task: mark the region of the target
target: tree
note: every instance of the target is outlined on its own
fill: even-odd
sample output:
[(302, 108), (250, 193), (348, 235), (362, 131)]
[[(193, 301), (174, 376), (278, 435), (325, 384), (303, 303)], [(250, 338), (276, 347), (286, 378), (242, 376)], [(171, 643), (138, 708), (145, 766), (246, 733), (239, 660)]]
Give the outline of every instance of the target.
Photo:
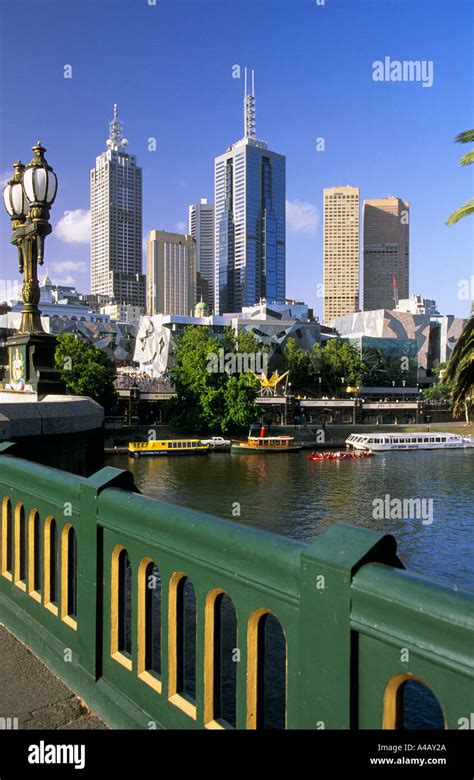
[(314, 384), (314, 377), (316, 370), (315, 354), (311, 352), (302, 350), (297, 344), (296, 340), (291, 336), (286, 342), (283, 351), (283, 359), (284, 371), (289, 371), (289, 379), (291, 383), (293, 391), (300, 392), (313, 388)]
[(443, 382), (453, 382), (452, 396), (454, 416), (459, 417), (464, 409), (467, 417), (474, 397), (474, 313), (471, 313), (455, 346), (449, 360), (446, 371), (443, 377)]
[[(447, 221), (447, 225), (453, 225), (466, 216), (474, 214), (474, 199), (472, 199), (456, 209), (449, 217)], [(456, 142), (465, 143), (474, 143), (474, 130), (468, 130), (458, 135), (455, 140)], [(471, 150), (460, 158), (459, 163), (463, 167), (474, 163), (474, 150)]]
[(175, 364), (170, 371), (170, 377), (178, 397), (170, 402), (173, 421), (180, 426), (196, 432), (206, 430), (222, 432), (246, 426), (255, 421), (257, 414), (254, 404), (258, 387), (257, 381), (250, 372), (242, 373), (230, 371), (228, 357), (240, 352), (255, 353), (260, 349), (257, 340), (249, 333), (240, 333), (236, 335), (229, 327), (225, 330), (222, 339), (212, 335), (209, 330), (198, 326), (188, 326), (176, 340)]
[(321, 369), (321, 373), (323, 377), (323, 381), (330, 392), (335, 395), (342, 386), (342, 377), (346, 386), (357, 386), (362, 378), (364, 370), (364, 364), (357, 348), (348, 342), (337, 339), (330, 339), (320, 351)]
[(331, 339), (322, 347), (316, 343), (311, 351), (305, 351), (299, 348), (295, 339), (290, 337), (286, 342), (283, 354), (284, 360), (284, 369), (290, 371), (289, 377), (293, 389), (299, 392), (313, 392), (316, 388), (316, 376), (320, 375), (322, 379), (321, 385), (324, 390), (334, 395), (341, 389), (343, 377), (345, 386), (358, 385), (363, 373), (364, 365), (356, 347), (347, 342), (336, 339)]
[(55, 366), (60, 372), (62, 380), (65, 382), (67, 393), (74, 395), (88, 396), (100, 403), (107, 411), (116, 403), (115, 377), (116, 373), (114, 362), (100, 349), (76, 337), (72, 334), (62, 334), (57, 337), (58, 345), (55, 352)]

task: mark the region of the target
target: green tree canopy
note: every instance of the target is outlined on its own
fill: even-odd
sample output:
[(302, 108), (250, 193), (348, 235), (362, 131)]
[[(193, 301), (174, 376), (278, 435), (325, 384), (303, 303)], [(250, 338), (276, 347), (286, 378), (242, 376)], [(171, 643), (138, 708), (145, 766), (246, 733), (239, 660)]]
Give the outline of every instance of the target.
[(55, 354), (55, 364), (66, 386), (67, 393), (74, 395), (88, 396), (95, 400), (108, 410), (116, 403), (116, 392), (114, 384), (116, 371), (113, 361), (100, 349), (76, 337), (72, 334), (62, 334), (57, 337), (58, 344)]
[(356, 385), (360, 382), (364, 369), (364, 365), (356, 347), (347, 342), (336, 339), (331, 339), (322, 347), (316, 344), (311, 351), (300, 350), (294, 338), (289, 338), (286, 343), (283, 354), (285, 370), (291, 371), (289, 377), (293, 389), (298, 392), (313, 392), (320, 387), (318, 376), (321, 376), (321, 390), (334, 396), (343, 387), (342, 378), (344, 378), (344, 386)]
[(330, 339), (321, 350), (321, 372), (325, 383), (328, 389), (334, 394), (342, 387), (342, 378), (344, 378), (344, 386), (357, 386), (362, 379), (364, 370), (364, 365), (361, 357), (356, 347), (348, 342), (337, 339)]
[(316, 352), (305, 351), (298, 347), (296, 340), (291, 337), (286, 340), (283, 352), (283, 357), (284, 371), (289, 370), (289, 381), (291, 381), (292, 389), (298, 392), (310, 392), (314, 389), (315, 377), (317, 370), (318, 361)]
[(258, 388), (258, 382), (250, 372), (239, 372), (228, 369), (230, 361), (223, 357), (239, 353), (254, 354), (262, 350), (252, 333), (242, 333), (235, 335), (231, 328), (226, 328), (222, 339), (212, 336), (209, 330), (198, 326), (188, 326), (176, 339), (175, 364), (169, 373), (178, 397), (170, 402), (174, 422), (184, 428), (198, 432), (202, 431), (225, 432), (238, 428), (247, 426), (256, 419), (257, 414), (254, 403)]

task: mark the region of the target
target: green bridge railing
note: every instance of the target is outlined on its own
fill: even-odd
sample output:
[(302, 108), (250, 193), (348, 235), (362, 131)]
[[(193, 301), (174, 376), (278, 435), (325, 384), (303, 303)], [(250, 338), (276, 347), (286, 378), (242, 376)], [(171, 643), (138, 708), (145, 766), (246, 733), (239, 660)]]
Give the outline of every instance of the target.
[(151, 728), (259, 728), (275, 722), (275, 711), (281, 712), (280, 726), (290, 729), (388, 729), (401, 727), (403, 688), (408, 679), (421, 681), (438, 699), (447, 728), (458, 729), (474, 709), (474, 595), (406, 572), (397, 557), (395, 540), (388, 535), (336, 523), (307, 545), (138, 495), (129, 472), (107, 467), (86, 479), (14, 457), (6, 444), (0, 446), (0, 620), (28, 645), (107, 722), (116, 727)]

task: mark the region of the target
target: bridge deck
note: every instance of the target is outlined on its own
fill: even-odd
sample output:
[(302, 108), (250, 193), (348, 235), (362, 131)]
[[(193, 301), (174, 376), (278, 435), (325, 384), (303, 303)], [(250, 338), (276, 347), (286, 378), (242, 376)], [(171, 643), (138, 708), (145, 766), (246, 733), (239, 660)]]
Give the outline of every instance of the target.
[[(0, 624), (0, 718), (18, 718), (17, 725), (19, 729), (109, 729), (106, 723), (88, 709), (84, 703), (40, 660), (4, 626)], [(11, 720), (9, 726), (13, 727)]]

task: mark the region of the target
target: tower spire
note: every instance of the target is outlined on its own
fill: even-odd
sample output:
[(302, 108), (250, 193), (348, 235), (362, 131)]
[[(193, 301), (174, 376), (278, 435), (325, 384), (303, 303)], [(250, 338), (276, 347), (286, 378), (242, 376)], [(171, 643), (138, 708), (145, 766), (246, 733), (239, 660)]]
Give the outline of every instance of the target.
[(122, 125), (123, 124), (118, 118), (118, 107), (116, 103), (114, 105), (114, 111), (113, 120), (109, 124), (109, 144), (112, 148), (116, 148), (122, 145), (123, 138)]
[(251, 71), (251, 94), (248, 94), (248, 80), (247, 67), (245, 67), (244, 108), (244, 137), (247, 138), (256, 139), (256, 118), (255, 95), (255, 77), (254, 70)]

